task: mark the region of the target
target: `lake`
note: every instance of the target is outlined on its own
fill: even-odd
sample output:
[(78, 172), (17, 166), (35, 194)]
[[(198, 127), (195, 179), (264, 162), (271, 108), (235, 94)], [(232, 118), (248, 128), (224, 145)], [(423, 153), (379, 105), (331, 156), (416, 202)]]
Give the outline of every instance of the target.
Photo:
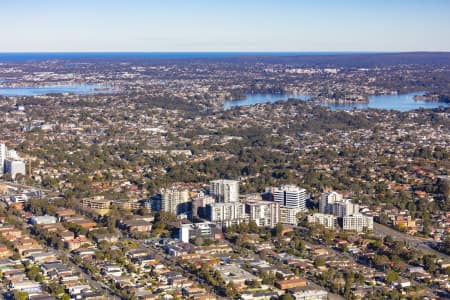
[[(450, 104), (446, 103), (419, 101), (414, 100), (414, 96), (418, 95), (422, 95), (426, 92), (413, 92), (415, 93), (400, 94), (369, 96), (369, 102), (361, 104), (343, 103), (336, 104), (334, 103), (318, 103), (318, 105), (326, 106), (333, 110), (374, 109), (380, 109), (402, 111), (409, 111), (421, 108), (428, 109), (438, 108), (439, 106), (448, 107)], [(268, 102), (273, 103), (279, 100), (286, 100), (290, 98), (294, 98), (305, 101), (311, 99), (311, 97), (307, 95), (294, 95), (260, 94), (248, 94), (246, 99), (240, 100), (226, 101), (224, 105), (224, 109), (227, 109), (238, 106), (252, 105), (260, 103), (266, 103)]]
[(91, 94), (103, 92), (105, 91), (105, 87), (100, 85), (94, 84), (77, 84), (73, 85), (56, 85), (41, 87), (0, 87), (0, 96), (35, 96), (44, 95), (52, 93), (71, 93), (81, 95)]
[(278, 94), (264, 94), (258, 93), (256, 94), (247, 94), (245, 99), (226, 101), (224, 104), (224, 109), (228, 109), (233, 107), (242, 106), (252, 105), (260, 103), (269, 103), (267, 102), (273, 103), (279, 100), (288, 100), (289, 98), (293, 98), (301, 100), (308, 100), (312, 97), (308, 95), (300, 95)]

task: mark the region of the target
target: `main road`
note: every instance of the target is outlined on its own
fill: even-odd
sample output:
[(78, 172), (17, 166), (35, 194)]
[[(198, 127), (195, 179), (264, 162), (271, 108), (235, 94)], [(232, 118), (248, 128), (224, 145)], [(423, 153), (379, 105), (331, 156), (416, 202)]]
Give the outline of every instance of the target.
[(418, 250), (425, 252), (423, 253), (433, 254), (439, 257), (446, 259), (450, 258), (449, 256), (430, 247), (429, 244), (433, 241), (426, 239), (417, 237), (405, 234), (389, 227), (378, 223), (374, 223), (374, 231), (377, 236), (383, 238), (389, 235), (395, 240), (399, 241), (403, 241), (407, 242), (410, 246), (414, 247)]

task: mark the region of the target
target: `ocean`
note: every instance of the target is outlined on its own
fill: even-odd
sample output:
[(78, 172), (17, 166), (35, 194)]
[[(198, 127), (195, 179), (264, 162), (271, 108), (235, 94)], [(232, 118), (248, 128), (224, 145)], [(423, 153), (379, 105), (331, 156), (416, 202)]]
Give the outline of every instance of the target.
[(184, 59), (207, 58), (219, 58), (242, 57), (264, 57), (297, 56), (314, 56), (337, 55), (353, 54), (372, 53), (376, 52), (9, 52), (7, 53), (0, 53), (0, 62), (10, 62), (33, 61), (55, 60), (88, 59), (138, 58), (151, 59)]

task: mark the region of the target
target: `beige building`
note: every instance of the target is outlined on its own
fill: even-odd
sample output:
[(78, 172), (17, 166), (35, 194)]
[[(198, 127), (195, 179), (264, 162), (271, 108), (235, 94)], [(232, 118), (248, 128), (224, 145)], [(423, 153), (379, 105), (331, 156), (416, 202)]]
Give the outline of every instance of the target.
[(189, 191), (182, 187), (173, 186), (169, 188), (160, 190), (161, 200), (161, 211), (168, 212), (178, 215), (187, 213), (191, 211), (191, 202), (189, 198)]

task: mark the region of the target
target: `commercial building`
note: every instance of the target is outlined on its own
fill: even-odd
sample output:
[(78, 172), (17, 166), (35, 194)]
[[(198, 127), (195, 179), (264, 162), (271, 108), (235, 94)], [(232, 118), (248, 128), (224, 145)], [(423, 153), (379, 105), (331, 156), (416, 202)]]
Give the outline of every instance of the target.
[(298, 300), (328, 300), (328, 292), (324, 290), (308, 289), (303, 291), (292, 294), (293, 299)]
[(165, 189), (160, 189), (161, 201), (161, 211), (168, 212), (178, 215), (184, 214), (191, 213), (191, 203), (189, 199), (189, 193), (187, 189), (181, 187), (175, 186)]
[(265, 201), (249, 201), (245, 203), (245, 212), (248, 218), (248, 221), (253, 221), (259, 226), (269, 227), (273, 228), (278, 224), (280, 220), (279, 215), (279, 203), (275, 202)]
[(315, 223), (320, 224), (326, 228), (332, 229), (336, 229), (335, 228), (337, 224), (337, 217), (333, 215), (329, 214), (315, 213), (308, 216), (308, 223)]
[(223, 235), (222, 230), (218, 228), (216, 224), (209, 222), (201, 222), (203, 223), (185, 224), (181, 224), (179, 232), (179, 240), (183, 242), (188, 243), (190, 239), (198, 237), (207, 238), (213, 240), (219, 240), (223, 239)]
[(373, 218), (372, 216), (368, 216), (361, 214), (357, 213), (359, 214), (354, 214), (350, 216), (346, 216), (342, 218), (342, 227), (344, 230), (357, 231), (355, 232), (372, 231), (373, 229)]
[(210, 181), (210, 195), (214, 198), (216, 202), (220, 202), (224, 203), (231, 202), (239, 202), (239, 181), (235, 180), (230, 180), (221, 179), (217, 180)]
[(54, 224), (57, 222), (57, 218), (53, 216), (50, 216), (46, 215), (44, 216), (34, 216), (30, 219), (30, 223), (34, 225), (50, 224)]
[(307, 286), (307, 282), (305, 279), (301, 278), (296, 278), (294, 279), (290, 279), (277, 281), (275, 284), (275, 287), (282, 290), (290, 289)]
[(306, 212), (306, 203), (308, 196), (306, 190), (295, 185), (283, 185), (283, 186), (276, 188), (273, 193), (274, 195), (274, 201), (279, 203), (280, 207), (295, 208), (299, 209)]
[(238, 202), (229, 202), (227, 203), (218, 203), (208, 204), (206, 207), (206, 218), (210, 221), (222, 226), (225, 227), (233, 225), (238, 224), (245, 221), (245, 204)]
[(218, 265), (214, 267), (215, 271), (219, 272), (225, 284), (229, 284), (230, 282), (237, 287), (242, 287), (247, 283), (256, 281), (257, 283), (260, 279), (237, 265), (230, 264), (228, 265)]

